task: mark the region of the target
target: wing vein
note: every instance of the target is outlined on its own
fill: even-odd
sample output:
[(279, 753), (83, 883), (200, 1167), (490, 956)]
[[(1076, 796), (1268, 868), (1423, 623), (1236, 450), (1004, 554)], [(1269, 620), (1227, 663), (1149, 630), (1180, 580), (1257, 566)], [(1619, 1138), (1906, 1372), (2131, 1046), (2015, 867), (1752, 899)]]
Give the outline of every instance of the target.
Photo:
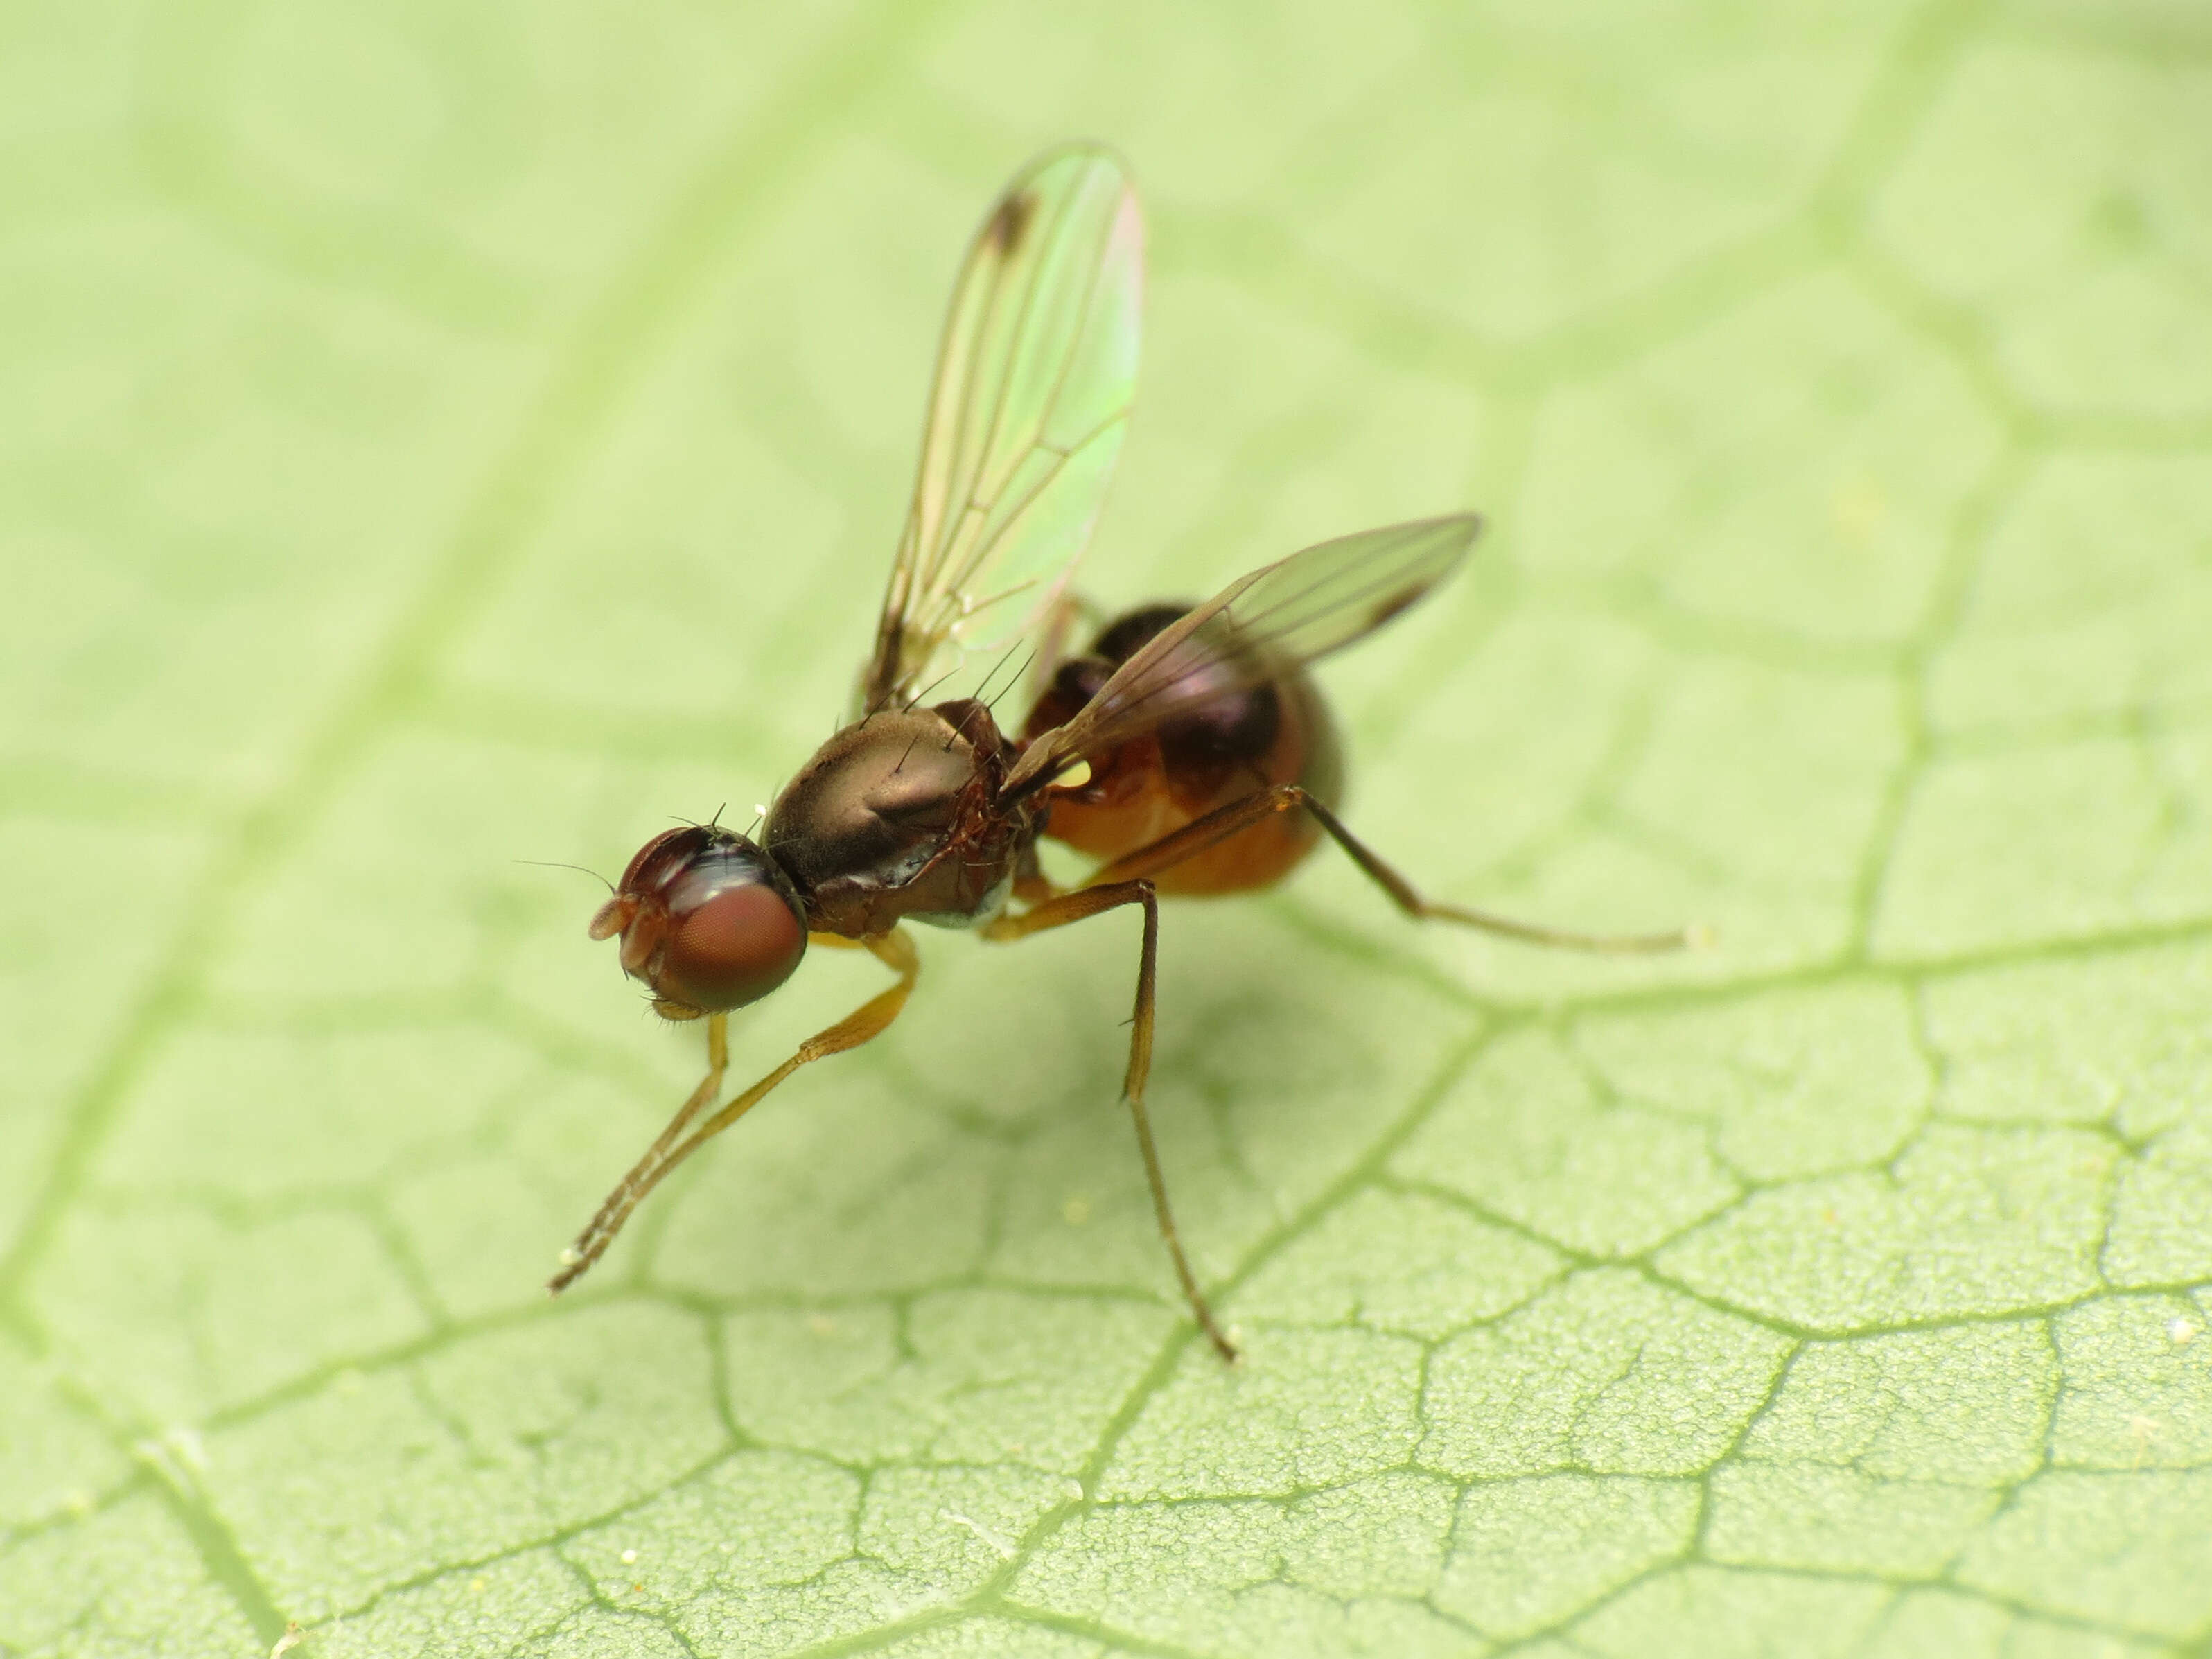
[[(927, 680), (944, 653), (988, 647), (1043, 609), (1063, 586), (1089, 535), (1125, 432), (1133, 386), (1141, 283), (1142, 222), (1120, 164), (1097, 148), (1074, 147), (1047, 154), (1014, 179), (971, 242), (950, 310), (925, 428), (921, 465), (860, 696), (865, 707)], [(1057, 428), (1087, 416), (1079, 440), (1071, 445)]]

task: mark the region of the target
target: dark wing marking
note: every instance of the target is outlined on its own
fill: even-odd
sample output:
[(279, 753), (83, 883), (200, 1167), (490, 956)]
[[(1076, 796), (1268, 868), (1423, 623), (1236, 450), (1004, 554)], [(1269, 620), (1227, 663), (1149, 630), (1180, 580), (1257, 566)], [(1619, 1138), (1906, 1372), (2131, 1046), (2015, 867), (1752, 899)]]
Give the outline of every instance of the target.
[(1460, 514), (1404, 523), (1323, 542), (1248, 574), (1158, 634), (1119, 669), (1073, 719), (1033, 740), (1007, 780), (1006, 793), (1021, 794), (1048, 784), (1054, 774), (1080, 757), (1103, 752), (1158, 726), (1231, 685), (1259, 684), (1346, 646), (1397, 617), (1426, 594), (1459, 563), (1481, 528), (1477, 515)]
[(1118, 161), (1097, 148), (1075, 146), (1047, 153), (1013, 180), (977, 232), (961, 270), (941, 342), (915, 494), (859, 696), (863, 708), (910, 696), (966, 650), (990, 649), (1024, 631), (1057, 597), (1089, 538), (1127, 425), (1137, 367), (1144, 232), (1135, 196)]

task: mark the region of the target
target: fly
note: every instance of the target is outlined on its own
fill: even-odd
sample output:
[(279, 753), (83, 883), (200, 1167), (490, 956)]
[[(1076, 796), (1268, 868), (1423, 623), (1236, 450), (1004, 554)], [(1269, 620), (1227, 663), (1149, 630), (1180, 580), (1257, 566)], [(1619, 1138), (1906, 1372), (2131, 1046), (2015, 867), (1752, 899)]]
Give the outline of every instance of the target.
[[(975, 236), (957, 283), (927, 410), (919, 477), (851, 718), (767, 806), (757, 841), (713, 823), (669, 830), (645, 843), (590, 925), (593, 939), (619, 939), (623, 969), (647, 986), (663, 1018), (706, 1021), (708, 1073), (568, 1250), (550, 1288), (557, 1294), (588, 1269), (659, 1182), (802, 1066), (870, 1042), (906, 1006), (921, 965), (905, 922), (963, 928), (1006, 944), (1131, 906), (1143, 921), (1124, 1091), (1169, 1258), (1197, 1322), (1224, 1360), (1237, 1358), (1183, 1253), (1147, 1115), (1160, 896), (1255, 891), (1281, 880), (1326, 836), (1412, 918), (1456, 922), (1537, 943), (1620, 952), (1675, 949), (1688, 934), (1605, 937), (1565, 933), (1426, 899), (1337, 817), (1344, 775), (1338, 736), (1307, 665), (1401, 616), (1462, 563), (1481, 526), (1468, 513), (1415, 520), (1321, 543), (1245, 575), (1206, 601), (1146, 605), (1109, 623), (1080, 653), (1069, 649), (1066, 585), (1097, 514), (1131, 416), (1139, 334), (1144, 228), (1135, 195), (1118, 160), (1093, 146), (1049, 151), (1014, 179)], [(726, 1014), (780, 988), (811, 944), (867, 950), (896, 981), (726, 1104)], [(978, 697), (922, 704), (949, 663), (1030, 637), (1042, 694), (1018, 731), (1005, 731)], [(1048, 835), (1099, 861), (1079, 886), (1060, 888), (1040, 868), (1037, 842)]]

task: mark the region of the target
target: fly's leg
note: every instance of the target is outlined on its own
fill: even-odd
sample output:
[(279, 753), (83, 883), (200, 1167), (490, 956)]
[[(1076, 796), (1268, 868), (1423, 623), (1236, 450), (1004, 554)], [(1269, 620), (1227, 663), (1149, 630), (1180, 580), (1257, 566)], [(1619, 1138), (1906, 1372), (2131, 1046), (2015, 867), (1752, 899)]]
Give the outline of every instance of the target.
[(899, 975), (899, 983), (875, 996), (843, 1020), (803, 1042), (793, 1056), (685, 1135), (686, 1127), (718, 1095), (726, 1062), (726, 1015), (709, 1016), (709, 1073), (644, 1156), (612, 1190), (590, 1224), (562, 1255), (561, 1269), (547, 1285), (556, 1295), (585, 1273), (602, 1255), (638, 1204), (671, 1172), (707, 1141), (730, 1126), (802, 1065), (862, 1045), (886, 1030), (900, 1013), (918, 977), (919, 957), (909, 938), (896, 928), (860, 942)]
[(1668, 951), (1705, 942), (1705, 931), (1693, 927), (1653, 934), (1600, 935), (1545, 927), (1470, 908), (1431, 901), (1351, 832), (1334, 813), (1297, 784), (1278, 784), (1214, 810), (1181, 829), (1099, 869), (1090, 880), (1100, 890), (1158, 874), (1277, 812), (1303, 808), (1370, 879), (1404, 912), (1415, 919), (1451, 921), (1537, 944), (1605, 953), (1630, 954)]
[[(647, 1152), (609, 1194), (575, 1243), (562, 1252), (562, 1272), (549, 1284), (549, 1291), (556, 1294), (594, 1261), (641, 1197), (659, 1177), (653, 1173), (696, 1115), (719, 1096), (727, 1064), (726, 1013), (714, 1013), (707, 1018), (708, 1066), (708, 1073)], [(584, 1249), (596, 1237), (599, 1241), (586, 1255)]]
[(1153, 1044), (1158, 904), (1151, 882), (1139, 878), (1093, 885), (1048, 899), (1018, 915), (1001, 915), (981, 930), (986, 939), (1007, 943), (1086, 919), (1127, 904), (1141, 905), (1144, 915), (1142, 943), (1124, 1094), (1129, 1104), (1161, 1233), (1183, 1291), (1200, 1327), (1224, 1360), (1235, 1363), (1238, 1352), (1219, 1327), (1197, 1282), (1180, 1241), (1147, 1112), (1146, 1093)]

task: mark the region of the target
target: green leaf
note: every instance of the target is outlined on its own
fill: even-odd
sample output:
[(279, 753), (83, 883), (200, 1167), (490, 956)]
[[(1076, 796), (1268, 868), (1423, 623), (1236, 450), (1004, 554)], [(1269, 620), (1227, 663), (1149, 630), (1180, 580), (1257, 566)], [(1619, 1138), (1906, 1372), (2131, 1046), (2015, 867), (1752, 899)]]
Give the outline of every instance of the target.
[[(300, 1624), (305, 1655), (1322, 1656), (2183, 1655), (2212, 1633), (2212, 26), (2181, 0), (1290, 9), (1013, 5), (636, 9), (33, 1), (0, 25), (7, 609), (0, 634), (0, 1650), (33, 1656), (254, 1655)], [(749, 817), (844, 707), (902, 513), (941, 303), (976, 216), (1030, 153), (1073, 135), (1116, 144), (1145, 189), (1153, 271), (1140, 410), (1085, 580), (1105, 605), (1196, 592), (1323, 536), (1474, 506), (1494, 521), (1468, 577), (1326, 674), (1353, 746), (1352, 823), (1434, 894), (1573, 927), (1715, 927), (1690, 957), (1599, 960), (1413, 927), (1329, 854), (1279, 895), (1168, 912), (1154, 1114), (1188, 1241), (1249, 1354), (1232, 1372), (1193, 1340), (1115, 1092), (1137, 941), (1125, 918), (1003, 951), (932, 933), (916, 1002), (884, 1041), (801, 1076), (671, 1182), (572, 1297), (543, 1297), (556, 1253), (697, 1077), (699, 1036), (653, 1020), (583, 931), (605, 872), (675, 815)], [(734, 1034), (747, 1078), (882, 984), (874, 963), (824, 956)]]

